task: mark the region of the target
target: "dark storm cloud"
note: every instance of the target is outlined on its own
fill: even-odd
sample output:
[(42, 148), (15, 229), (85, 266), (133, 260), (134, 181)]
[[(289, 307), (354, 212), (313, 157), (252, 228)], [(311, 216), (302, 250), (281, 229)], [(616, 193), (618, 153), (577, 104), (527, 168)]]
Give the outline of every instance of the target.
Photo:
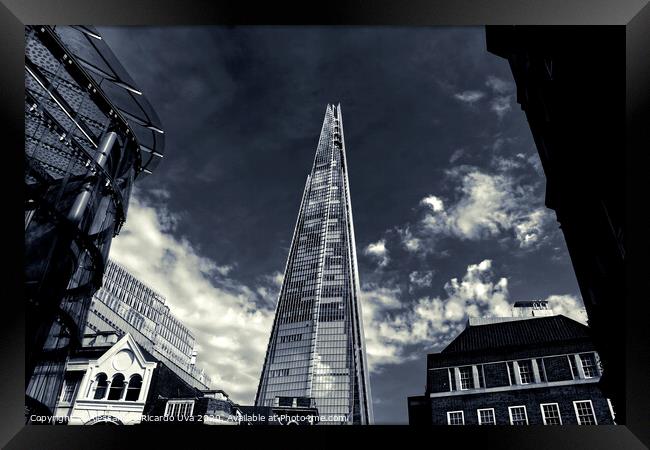
[[(562, 239), (553, 223), (545, 225), (545, 243), (523, 249), (509, 225), (510, 215), (498, 223), (505, 227), (487, 238), (469, 238), (452, 225), (472, 215), (451, 216), (449, 228), (436, 234), (417, 230), (425, 212), (420, 201), (431, 195), (444, 200), (445, 207), (463, 206), (463, 175), (449, 175), (458, 168), (499, 181), (496, 189), (526, 190), (530, 211), (543, 205), (544, 185), (530, 131), (514, 97), (514, 87), (507, 62), (486, 52), (483, 28), (211, 27), (137, 28), (100, 28), (105, 39), (159, 113), (166, 132), (166, 156), (154, 175), (142, 182), (136, 195), (147, 205), (163, 205), (172, 223), (168, 235), (191, 246), (190, 257), (196, 253), (217, 263), (229, 280), (218, 289), (255, 302), (267, 315), (258, 323), (266, 325), (278, 284), (272, 277), (283, 270), (306, 175), (310, 169), (327, 102), (342, 105), (361, 282), (371, 291), (386, 294), (384, 308), (374, 307), (378, 318), (398, 317), (392, 297), (409, 307), (424, 296), (454, 299), (461, 294), (445, 291), (445, 284), (468, 273), (468, 267), (489, 259), (495, 279), (507, 276), (510, 299), (531, 299), (578, 292)], [(396, 358), (371, 377), (377, 399), (375, 414), (378, 422), (406, 422), (406, 396), (422, 393), (425, 353), (433, 349), (422, 342), (408, 356), (398, 344), (388, 358)], [(408, 225), (431, 251), (409, 251), (400, 242)], [(383, 266), (363, 250), (383, 239), (389, 261)], [(208, 361), (219, 356), (205, 355), (224, 343), (213, 338), (199, 357)], [(413, 286), (413, 272), (429, 273), (426, 283)], [(197, 332), (209, 336), (210, 324), (196, 320)], [(402, 330), (393, 323), (386, 327), (399, 339)], [(491, 284), (485, 279), (468, 276), (468, 283)], [(171, 304), (182, 304), (186, 299), (169, 299)], [(225, 283), (223, 277), (210, 275), (217, 283)], [(412, 329), (409, 338), (420, 336)]]

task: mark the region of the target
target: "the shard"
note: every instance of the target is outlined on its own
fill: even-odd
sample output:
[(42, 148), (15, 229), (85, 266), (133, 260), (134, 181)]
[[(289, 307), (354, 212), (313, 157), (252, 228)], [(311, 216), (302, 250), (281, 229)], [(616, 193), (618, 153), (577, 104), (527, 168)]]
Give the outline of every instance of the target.
[(256, 406), (315, 407), (319, 410), (320, 424), (373, 424), (373, 416), (361, 310), (359, 281), (343, 128), (340, 105), (328, 105), (311, 171), (306, 182), (286, 266), (272, 330), (256, 398)]

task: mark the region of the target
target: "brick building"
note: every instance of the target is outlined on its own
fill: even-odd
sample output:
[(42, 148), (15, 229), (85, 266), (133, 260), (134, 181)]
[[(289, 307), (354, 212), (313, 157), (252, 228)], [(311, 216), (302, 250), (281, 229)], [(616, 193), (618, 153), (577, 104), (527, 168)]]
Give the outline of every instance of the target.
[(450, 425), (603, 424), (614, 424), (614, 413), (610, 402), (601, 392), (599, 385), (602, 369), (587, 326), (561, 315), (537, 315), (524, 318), (470, 319), (465, 329), (441, 352), (428, 355), (426, 392), (421, 396), (408, 397), (409, 424)]

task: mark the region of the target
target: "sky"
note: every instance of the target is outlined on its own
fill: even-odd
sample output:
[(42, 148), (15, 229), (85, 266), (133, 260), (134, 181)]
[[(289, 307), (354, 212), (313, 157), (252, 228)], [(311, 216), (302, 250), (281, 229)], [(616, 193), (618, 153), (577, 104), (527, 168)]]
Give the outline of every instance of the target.
[(566, 246), (553, 211), (544, 207), (545, 178), (526, 119), (516, 100), (515, 87), (507, 61), (486, 52), (484, 28), (352, 27), (103, 27), (98, 30), (161, 117), (166, 138), (165, 157), (153, 175), (139, 181), (130, 201), (126, 225), (112, 244), (110, 256), (164, 296), (173, 313), (195, 333), (199, 352), (197, 363), (212, 377), (215, 388), (223, 389), (239, 404), (253, 404), (305, 180), (310, 171), (327, 103), (341, 103), (344, 126), (372, 396), (376, 423), (408, 424), (407, 397), (425, 392), (426, 354), (442, 350), (465, 326), (468, 316), (508, 316), (515, 300), (548, 300), (554, 311), (584, 322), (586, 317)]

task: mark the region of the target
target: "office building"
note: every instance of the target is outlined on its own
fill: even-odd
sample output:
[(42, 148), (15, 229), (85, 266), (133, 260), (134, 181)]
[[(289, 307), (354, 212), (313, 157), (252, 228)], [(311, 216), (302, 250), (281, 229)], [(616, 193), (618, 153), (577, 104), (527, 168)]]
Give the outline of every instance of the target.
[(160, 360), (187, 382), (200, 389), (209, 389), (211, 380), (196, 364), (195, 338), (187, 327), (171, 314), (164, 297), (139, 280), (117, 263), (109, 260), (105, 270), (103, 286), (95, 294), (90, 306), (86, 333), (115, 331), (121, 336), (127, 333), (131, 335), (139, 345)]
[(255, 404), (259, 407), (315, 407), (321, 415), (321, 423), (325, 422), (324, 417), (332, 418), (326, 423), (368, 424), (373, 422), (372, 408), (365, 349), (354, 233), (341, 107), (328, 104), (310, 175), (307, 178), (290, 249)]

